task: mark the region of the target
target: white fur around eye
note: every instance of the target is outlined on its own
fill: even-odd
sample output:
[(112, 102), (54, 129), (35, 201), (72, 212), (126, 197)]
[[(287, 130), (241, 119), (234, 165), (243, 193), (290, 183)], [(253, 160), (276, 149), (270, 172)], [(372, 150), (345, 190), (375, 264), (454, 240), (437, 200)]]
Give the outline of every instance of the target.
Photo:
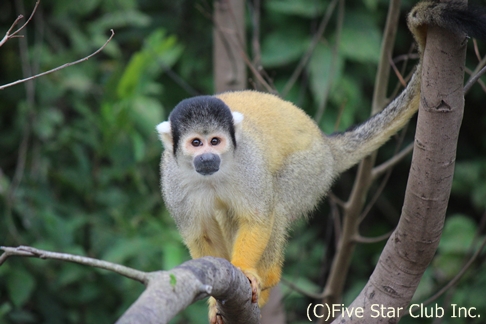
[(245, 116), (241, 113), (237, 112), (232, 112), (234, 123), (234, 125), (237, 125), (243, 121), (244, 117)]
[(159, 134), (166, 134), (171, 132), (171, 126), (169, 121), (164, 121), (156, 126), (156, 129)]

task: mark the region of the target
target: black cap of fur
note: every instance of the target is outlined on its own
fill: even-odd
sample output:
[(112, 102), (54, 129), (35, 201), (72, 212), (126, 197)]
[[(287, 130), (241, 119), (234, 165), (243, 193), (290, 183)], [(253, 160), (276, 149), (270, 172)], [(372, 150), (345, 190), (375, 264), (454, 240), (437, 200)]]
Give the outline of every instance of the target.
[(236, 149), (236, 145), (233, 116), (227, 105), (221, 100), (212, 96), (198, 96), (192, 98), (186, 99), (180, 102), (171, 113), (169, 118), (173, 140), (173, 153), (176, 154), (179, 144), (180, 137), (188, 131), (194, 131), (203, 134), (210, 133), (216, 131), (223, 131), (229, 134)]

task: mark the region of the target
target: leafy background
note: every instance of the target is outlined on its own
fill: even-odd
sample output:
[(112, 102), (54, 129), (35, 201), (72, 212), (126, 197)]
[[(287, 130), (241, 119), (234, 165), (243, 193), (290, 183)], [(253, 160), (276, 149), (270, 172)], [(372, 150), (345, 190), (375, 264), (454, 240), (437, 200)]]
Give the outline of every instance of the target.
[[(48, 250), (84, 255), (119, 263), (146, 271), (171, 268), (190, 258), (160, 197), (158, 162), (162, 149), (154, 129), (163, 120), (178, 101), (192, 95), (212, 93), (212, 30), (210, 1), (98, 0), (75, 1), (43, 0), (33, 20), (22, 33), (26, 37), (12, 39), (0, 48), (0, 85), (86, 56), (100, 47), (108, 37), (111, 27), (117, 34), (102, 53), (87, 61), (25, 84), (0, 91), (0, 246), (29, 245)], [(107, 272), (67, 263), (13, 257), (0, 267), (0, 323), (112, 323), (137, 297), (144, 288), (139, 284)], [(344, 129), (368, 117), (383, 27), (388, 1), (347, 2), (337, 56), (333, 58), (332, 51), (336, 41), (336, 17), (332, 19), (307, 68), (286, 98), (304, 108), (312, 117), (323, 98), (323, 88), (332, 83), (326, 110), (320, 125), (326, 132)], [(459, 141), (456, 172), (446, 225), (437, 256), (425, 274), (415, 297), (418, 302), (424, 300), (451, 280), (483, 238), (486, 206), (486, 116), (483, 90), (476, 84), (467, 99), (464, 120)], [(281, 90), (309, 45), (328, 2), (319, 0), (266, 0), (262, 5), (261, 47), (263, 65), (276, 87)], [(311, 220), (296, 222), (287, 250), (284, 277), (313, 292), (319, 291), (332, 258), (335, 238), (328, 205), (325, 201)], [(409, 164), (409, 158), (396, 167), (383, 193), (360, 229), (364, 236), (376, 236), (391, 230), (398, 220)], [(440, 306), (455, 304), (475, 308), (486, 318), (486, 270), (484, 252), (457, 285), (436, 301)], [(358, 246), (349, 275), (344, 302), (349, 303), (365, 283), (383, 247), (384, 242)], [(6, 31), (19, 13), (28, 16), (34, 5), (34, 0), (1, 0), (0, 5), (0, 35)], [(311, 300), (283, 286), (284, 300), (289, 323), (306, 323), (304, 310)], [(408, 53), (413, 40), (405, 26), (405, 14), (413, 5), (414, 1), (404, 1), (395, 52), (397, 56)], [(177, 317), (172, 323), (205, 323), (205, 302), (199, 302)], [(340, 178), (332, 191), (345, 199), (352, 185), (352, 170)], [(379, 152), (378, 162), (383, 162), (393, 154), (397, 142), (393, 140)], [(448, 312), (442, 323), (480, 323), (482, 319), (452, 318)], [(473, 70), (478, 60), (469, 41), (468, 67)], [(404, 141), (412, 142), (414, 128), (410, 125)], [(395, 88), (397, 78), (391, 77), (390, 92)], [(248, 17), (248, 32), (253, 27)], [(405, 317), (404, 323), (415, 322)], [(478, 49), (484, 53), (484, 43)]]

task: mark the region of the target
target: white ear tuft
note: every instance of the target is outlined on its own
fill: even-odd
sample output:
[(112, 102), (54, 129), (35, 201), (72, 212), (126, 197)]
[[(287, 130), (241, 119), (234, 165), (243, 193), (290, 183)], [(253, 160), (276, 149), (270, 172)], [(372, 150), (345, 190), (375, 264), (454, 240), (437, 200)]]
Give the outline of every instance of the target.
[(156, 126), (156, 128), (157, 132), (161, 135), (165, 133), (170, 133), (171, 131), (171, 126), (169, 121), (164, 121)]
[(159, 137), (163, 144), (163, 145), (167, 151), (168, 150), (172, 151), (173, 146), (173, 142), (171, 130), (171, 126), (169, 121), (166, 121), (161, 123), (156, 126), (156, 129), (159, 134)]
[(242, 113), (238, 112), (232, 112), (233, 119), (234, 121), (234, 125), (236, 125), (240, 124), (243, 120), (244, 119), (244, 115)]

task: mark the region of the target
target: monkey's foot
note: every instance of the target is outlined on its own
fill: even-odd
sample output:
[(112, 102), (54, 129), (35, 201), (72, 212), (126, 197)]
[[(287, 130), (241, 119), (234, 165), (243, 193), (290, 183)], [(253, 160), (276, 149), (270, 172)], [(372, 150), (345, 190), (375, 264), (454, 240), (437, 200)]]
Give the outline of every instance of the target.
[(251, 302), (253, 303), (257, 303), (261, 290), (260, 280), (258, 276), (252, 271), (242, 270), (250, 282), (252, 291), (252, 297)]
[(209, 301), (209, 313), (208, 315), (210, 324), (224, 324), (223, 318), (222, 317), (219, 313), (217, 307), (217, 300), (212, 297), (210, 297), (208, 303)]

